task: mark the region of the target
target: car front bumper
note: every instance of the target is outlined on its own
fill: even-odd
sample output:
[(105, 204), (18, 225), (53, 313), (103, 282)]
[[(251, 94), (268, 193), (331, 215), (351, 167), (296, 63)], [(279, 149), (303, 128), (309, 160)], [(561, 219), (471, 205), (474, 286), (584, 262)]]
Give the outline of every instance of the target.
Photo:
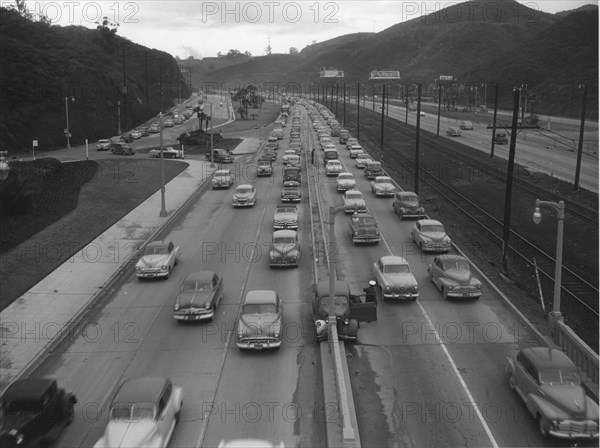
[(451, 290), (447, 289), (446, 292), (446, 296), (450, 298), (477, 298), (481, 296), (482, 292), (479, 290), (468, 291), (462, 290)]
[(241, 349), (246, 349), (261, 350), (265, 349), (278, 348), (281, 346), (282, 342), (281, 340), (273, 339), (246, 338), (245, 338), (236, 342), (237, 347)]
[(181, 321), (195, 321), (212, 320), (215, 315), (214, 309), (208, 312), (201, 312), (203, 313), (198, 312), (186, 311), (179, 310), (173, 314), (173, 319)]
[(387, 191), (375, 190), (374, 193), (377, 196), (389, 197), (393, 197), (395, 195), (395, 191)]
[(298, 224), (297, 222), (295, 223), (275, 223), (273, 227), (276, 229), (280, 230), (283, 229), (298, 229)]
[(370, 237), (368, 236), (353, 236), (352, 240), (354, 244), (372, 244), (379, 243), (381, 239), (379, 236)]
[(451, 250), (451, 243), (428, 242), (423, 243), (423, 251), (434, 252), (447, 252)]
[(154, 269), (150, 270), (136, 271), (135, 275), (139, 278), (154, 278), (165, 277), (169, 274), (168, 270)]
[(390, 299), (395, 300), (393, 299), (402, 300), (413, 300), (418, 298), (419, 297), (419, 293), (409, 292), (404, 293), (392, 292), (383, 292), (383, 295), (382, 293), (384, 299)]
[(562, 439), (599, 439), (598, 423), (592, 420), (584, 421), (578, 421), (564, 420), (558, 423), (554, 421), (549, 431), (550, 436)]

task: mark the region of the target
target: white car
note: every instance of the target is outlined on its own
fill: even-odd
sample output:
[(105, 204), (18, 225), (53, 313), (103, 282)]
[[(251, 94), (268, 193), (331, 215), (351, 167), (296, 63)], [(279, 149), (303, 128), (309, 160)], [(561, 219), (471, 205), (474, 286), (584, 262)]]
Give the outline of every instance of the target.
[(292, 150), (288, 149), (287, 151), (286, 149), (282, 157), (282, 163), (285, 165), (287, 165), (289, 157), (291, 156), (295, 156), (297, 155), (295, 151), (296, 150)]
[(167, 378), (156, 376), (146, 376), (125, 380), (119, 387), (109, 407), (109, 419), (103, 437), (97, 441), (93, 448), (123, 448), (138, 447), (142, 448), (167, 447), (180, 416), (183, 402), (183, 392), (181, 387), (175, 385)]
[(175, 247), (173, 243), (169, 241), (164, 240), (162, 241), (154, 241), (146, 245), (142, 256), (136, 265), (135, 274), (140, 280), (146, 278), (155, 278), (162, 277), (169, 278), (171, 271), (177, 263), (179, 252), (179, 247)]
[(395, 187), (391, 178), (387, 176), (376, 176), (374, 180), (371, 183), (371, 189), (376, 197), (385, 196), (394, 196), (396, 192), (396, 187)]
[(212, 189), (227, 188), (227, 189), (233, 184), (234, 180), (233, 175), (230, 170), (218, 170), (214, 172), (212, 180)]
[(344, 169), (340, 161), (338, 160), (329, 160), (326, 164), (325, 171), (326, 169), (326, 175), (329, 176), (338, 176)]
[(347, 207), (352, 207), (352, 209), (345, 210), (345, 213), (352, 213), (355, 211), (362, 212), (366, 212), (366, 203), (361, 192), (357, 190), (347, 190), (344, 195), (343, 200), (343, 205)]
[(132, 137), (135, 139), (140, 139), (142, 137), (142, 133), (141, 131), (136, 129), (131, 132)]
[(352, 159), (358, 158), (360, 155), (365, 154), (366, 156), (366, 153), (362, 147), (363, 146), (357, 145), (353, 145), (349, 150), (350, 158), (354, 158)]
[[(182, 159), (184, 158), (183, 151), (175, 149), (172, 147), (163, 148), (163, 158), (169, 158)], [(149, 150), (149, 154), (151, 158), (161, 158), (160, 151), (160, 147), (156, 149)]]
[(358, 145), (358, 139), (354, 137), (350, 137), (346, 142), (346, 147), (349, 151), (353, 145)]
[(356, 167), (362, 169), (364, 169), (366, 164), (368, 161), (372, 161), (371, 157), (365, 154), (363, 155), (359, 155), (356, 159)]
[(356, 187), (356, 181), (353, 174), (348, 172), (343, 172), (338, 175), (337, 182), (337, 192), (341, 192), (357, 188)]

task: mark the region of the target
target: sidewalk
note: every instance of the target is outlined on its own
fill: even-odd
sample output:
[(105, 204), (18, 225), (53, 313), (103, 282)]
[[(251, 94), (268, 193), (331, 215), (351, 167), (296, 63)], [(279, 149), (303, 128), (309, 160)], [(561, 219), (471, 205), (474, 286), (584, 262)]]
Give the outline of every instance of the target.
[[(120, 220), (0, 313), (0, 364), (1, 368), (0, 391), (4, 390), (11, 382), (35, 367), (54, 346), (66, 337), (75, 337), (80, 321), (87, 311), (104, 292), (119, 272), (120, 268), (135, 255), (133, 248), (137, 248), (159, 231), (168, 221), (203, 184), (211, 175), (210, 162), (185, 159), (189, 166), (166, 185), (166, 202), (168, 217), (159, 217), (161, 202), (160, 190)], [(237, 154), (249, 154), (256, 151), (259, 145), (258, 139), (251, 138), (243, 140), (232, 153)]]

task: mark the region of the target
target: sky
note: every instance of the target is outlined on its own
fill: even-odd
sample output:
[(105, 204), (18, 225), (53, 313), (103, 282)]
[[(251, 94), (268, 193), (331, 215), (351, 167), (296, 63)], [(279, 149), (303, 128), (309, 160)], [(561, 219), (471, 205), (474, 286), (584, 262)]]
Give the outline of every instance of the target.
[[(232, 1), (170, 0), (166, 1), (140, 0), (135, 1), (121, 0), (101, 1), (71, 0), (41, 1), (25, 0), (29, 11), (35, 14), (42, 13), (54, 23), (62, 26), (75, 25), (93, 28), (106, 16), (110, 22), (119, 24), (117, 33), (136, 43), (161, 50), (185, 60), (189, 57), (200, 58), (217, 56), (219, 52), (224, 55), (233, 49), (242, 53), (249, 52), (254, 56), (266, 55), (266, 48), (270, 45), (272, 53), (289, 53), (292, 46), (299, 51), (314, 42), (321, 42), (339, 36), (360, 32), (378, 32), (398, 23), (424, 16), (462, 2), (441, 0), (349, 1), (285, 1)], [(586, 4), (598, 4), (598, 0), (518, 0), (522, 4), (534, 10), (551, 13), (575, 9)], [(493, 21), (501, 5), (501, 0), (482, 3), (473, 0), (473, 9), (478, 8)], [(527, 17), (519, 17), (515, 12), (515, 20), (527, 20)], [(15, 3), (9, 0), (1, 0), (3, 5)]]

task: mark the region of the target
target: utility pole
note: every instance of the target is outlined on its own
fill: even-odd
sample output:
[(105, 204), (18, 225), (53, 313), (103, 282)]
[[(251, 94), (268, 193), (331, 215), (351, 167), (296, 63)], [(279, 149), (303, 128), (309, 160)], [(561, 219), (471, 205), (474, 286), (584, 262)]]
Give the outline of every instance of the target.
[(344, 81), (343, 86), (343, 125), (345, 129), (346, 123), (346, 84)]
[(437, 127), (437, 135), (435, 136), (439, 137), (440, 124), (441, 110), (441, 98), (442, 96), (441, 81), (438, 85), (438, 108)]
[(123, 109), (124, 127), (126, 131), (128, 129), (127, 110), (127, 81), (126, 77), (125, 56), (125, 46), (123, 41), (122, 46), (122, 59), (123, 81)]
[(384, 83), (383, 87), (382, 100), (381, 126), (380, 131), (380, 160), (383, 161), (384, 136), (384, 132), (385, 112), (386, 88), (386, 86)]
[(414, 187), (414, 191), (418, 196), (419, 182), (419, 177), (420, 165), (419, 167), (420, 159), (420, 116), (421, 106), (422, 84), (420, 83), (418, 84), (417, 103), (416, 131), (415, 154), (415, 172)]
[(498, 102), (499, 91), (498, 86), (498, 82), (494, 82), (495, 89), (494, 108), (492, 131), (491, 153), (490, 158), (493, 158), (494, 156), (495, 141), (496, 131), (497, 116)]
[(574, 191), (577, 191), (579, 188), (580, 174), (582, 154), (583, 139), (585, 126), (585, 122), (587, 99), (587, 84), (580, 84), (578, 87), (579, 90), (583, 90), (583, 96), (580, 127), (576, 169), (574, 185)]
[(358, 82), (357, 85), (357, 139), (360, 139), (360, 87), (360, 82)]

